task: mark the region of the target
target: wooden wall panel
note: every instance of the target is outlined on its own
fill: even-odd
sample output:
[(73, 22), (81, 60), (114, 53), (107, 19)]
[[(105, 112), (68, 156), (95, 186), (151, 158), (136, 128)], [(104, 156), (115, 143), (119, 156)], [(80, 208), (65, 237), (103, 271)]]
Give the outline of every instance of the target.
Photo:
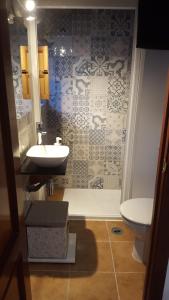
[(20, 60), (21, 64), (22, 82), (22, 87), (23, 99), (31, 99), (30, 81), (29, 66), (29, 58), (28, 47), (26, 46), (20, 46)]
[(42, 46), (38, 48), (39, 64), (39, 71), (40, 89), (40, 95), (41, 99), (49, 100), (49, 86), (48, 63), (48, 46)]

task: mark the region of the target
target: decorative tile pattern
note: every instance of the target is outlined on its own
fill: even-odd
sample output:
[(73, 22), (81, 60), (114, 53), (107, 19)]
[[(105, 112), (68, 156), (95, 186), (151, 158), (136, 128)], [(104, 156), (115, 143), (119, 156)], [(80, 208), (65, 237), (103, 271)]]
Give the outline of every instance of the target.
[(116, 11), (115, 15), (112, 11), (111, 18), (111, 34), (112, 36), (121, 37), (128, 37), (132, 36), (133, 32), (133, 28), (132, 28), (131, 24), (134, 20), (134, 14), (132, 14), (130, 10), (118, 10), (120, 11)]
[(68, 76), (66, 77), (62, 77), (60, 81), (58, 81), (58, 88), (59, 94), (65, 95), (69, 95), (72, 96), (73, 92), (73, 79), (70, 75), (70, 77)]
[(121, 166), (118, 166), (111, 161), (105, 161), (104, 164), (104, 175), (119, 175), (121, 170), (120, 167)]
[(73, 103), (73, 98), (71, 94), (63, 94), (62, 96), (62, 100), (60, 104), (60, 111), (62, 111), (62, 113), (67, 113), (72, 114), (74, 112)]
[(99, 56), (104, 56), (109, 57), (110, 52), (109, 51), (111, 42), (108, 36), (95, 36), (97, 37), (93, 37), (91, 41), (91, 55), (92, 57)]
[(129, 53), (131, 53), (132, 45), (132, 40), (130, 43), (129, 40), (127, 37), (112, 37), (112, 44), (111, 42), (109, 50), (112, 55), (116, 57), (123, 57), (127, 59), (129, 58)]
[(121, 188), (121, 183), (120, 176), (118, 175), (105, 175), (104, 177), (103, 175), (104, 187), (106, 189), (110, 189), (111, 186), (111, 189), (119, 189), (120, 186)]
[(104, 161), (105, 159), (105, 147), (101, 145), (89, 145), (89, 159), (91, 160), (100, 161)]
[(123, 161), (126, 137), (126, 122), (129, 96), (131, 61), (134, 19), (134, 12), (131, 10), (48, 10), (44, 12), (40, 11), (40, 16), (43, 21), (38, 26), (39, 45), (48, 45), (49, 49), (50, 100), (46, 103), (42, 102), (42, 118), (48, 133), (48, 142), (52, 143), (57, 135), (61, 136), (64, 144), (69, 145), (70, 151), (66, 176), (55, 180), (57, 186), (74, 188), (115, 189), (121, 189), (122, 173), (122, 165)]
[(88, 130), (89, 128), (89, 114), (87, 113), (84, 114), (83, 112), (80, 112), (72, 114), (71, 120), (72, 124), (76, 129), (76, 131), (79, 130)]
[(99, 113), (96, 115), (91, 115), (90, 118), (90, 124), (92, 129), (106, 129), (107, 125), (106, 124), (106, 115)]
[(83, 160), (88, 159), (89, 153), (88, 145), (84, 144), (79, 147), (79, 145), (75, 144), (73, 146), (73, 158), (77, 160), (77, 159), (79, 160)]
[(73, 35), (73, 55), (76, 56), (80, 56), (78, 57), (84, 56), (82, 57), (86, 56), (90, 56), (91, 54), (91, 40), (90, 35), (88, 36), (75, 35), (74, 37)]
[(85, 57), (81, 56), (78, 61), (74, 64), (73, 69), (73, 75), (76, 76), (90, 76), (92, 71), (91, 72), (92, 68), (92, 64), (91, 59), (90, 57)]
[(77, 176), (73, 175), (72, 178), (72, 187), (75, 188), (88, 188), (88, 177), (85, 176), (83, 177), (80, 176), (80, 177), (76, 175)]
[(107, 77), (103, 76), (105, 77), (97, 76), (92, 76), (90, 79), (90, 94), (91, 96), (95, 95), (100, 96), (98, 95), (103, 95), (104, 97), (106, 96), (108, 92), (108, 88), (109, 82), (107, 78)]
[(53, 43), (56, 37), (57, 34), (57, 36), (64, 35), (62, 36), (68, 35), (72, 35), (72, 11), (70, 10), (57, 10), (57, 17), (55, 12), (52, 8), (52, 10), (48, 9), (48, 10), (41, 9), (43, 10), (38, 10), (39, 16), (41, 20), (43, 20), (38, 27), (38, 30), (39, 42), (43, 43), (47, 42), (49, 46), (49, 43)]
[(95, 130), (89, 130), (89, 144), (94, 145), (103, 145), (105, 141), (105, 131), (102, 129), (99, 129)]
[[(123, 58), (115, 57), (110, 59), (110, 58), (103, 55), (98, 55), (100, 56), (96, 56), (92, 57), (91, 61), (89, 61), (87, 62), (89, 73), (92, 76), (108, 76), (112, 75), (113, 76), (117, 74), (120, 76), (125, 75), (127, 71), (127, 64), (125, 59)], [(83, 67), (84, 69), (84, 65), (82, 63), (81, 68)]]
[(54, 179), (53, 180), (53, 181), (57, 188), (58, 187), (65, 187), (67, 188), (72, 187), (72, 177), (68, 176), (70, 177), (66, 176), (59, 176)]
[(104, 161), (96, 160), (95, 161), (95, 157), (93, 160), (89, 160), (88, 168), (88, 172), (89, 176), (93, 176), (91, 177), (98, 176), (96, 175), (102, 176), (102, 175), (104, 172)]
[(80, 76), (78, 77), (73, 77), (73, 94), (78, 96), (82, 97), (83, 100), (83, 97), (87, 97), (89, 94), (90, 82), (90, 78), (85, 76), (80, 77)]
[(74, 141), (73, 139), (74, 144), (78, 144), (78, 148), (79, 147), (80, 147), (79, 145), (84, 144), (88, 145), (89, 141), (89, 136), (87, 131), (86, 133), (82, 131), (79, 132), (75, 132), (74, 137)]
[(95, 10), (93, 11), (92, 26), (92, 35), (95, 36), (101, 36), (101, 37), (105, 36), (110, 35), (111, 21), (111, 10)]
[(73, 163), (73, 174), (78, 175), (84, 177), (86, 177), (88, 173), (88, 165), (87, 161), (79, 160), (74, 160)]
[(105, 147), (105, 153), (106, 161), (111, 161), (109, 162), (113, 161), (115, 164), (119, 164), (121, 156), (121, 144), (122, 143), (118, 142), (117, 143), (112, 146), (113, 145), (109, 146), (110, 145), (106, 146)]
[(103, 178), (101, 177), (95, 177), (90, 181), (89, 182), (89, 188), (96, 189), (103, 189)]
[(72, 23), (72, 27), (73, 35), (78, 35), (82, 36), (86, 35), (90, 35), (91, 31), (91, 25), (92, 15), (92, 11), (90, 10), (75, 10), (74, 9), (72, 19), (73, 17)]
[(107, 102), (108, 109), (110, 112), (121, 113), (125, 113), (127, 112), (128, 104), (128, 100), (127, 102), (129, 91), (129, 83), (126, 77), (121, 77), (118, 75), (114, 75), (116, 76), (112, 76), (112, 77), (108, 83), (108, 104)]
[(55, 72), (56, 76), (59, 76), (57, 77), (62, 78), (64, 76), (70, 76), (72, 75), (73, 67), (73, 57), (69, 56), (62, 57), (58, 56), (55, 63)]
[[(97, 94), (95, 90), (95, 92), (91, 91), (90, 94), (90, 111), (96, 114), (99, 113), (107, 113), (107, 95), (103, 94), (105, 95)], [(106, 117), (106, 124), (108, 120), (107, 119)]]

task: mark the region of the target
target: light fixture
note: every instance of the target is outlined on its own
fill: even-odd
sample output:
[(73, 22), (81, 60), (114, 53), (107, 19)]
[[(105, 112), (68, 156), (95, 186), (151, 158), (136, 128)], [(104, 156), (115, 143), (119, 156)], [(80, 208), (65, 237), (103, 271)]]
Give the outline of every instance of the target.
[(14, 24), (14, 16), (11, 12), (8, 16), (8, 23), (10, 24)]
[(33, 0), (26, 0), (25, 3), (25, 8), (29, 11), (33, 11), (35, 8), (35, 1)]
[(66, 49), (62, 46), (60, 49), (60, 56), (62, 56), (62, 57), (66, 55)]
[(32, 21), (35, 20), (35, 17), (33, 16), (30, 16), (26, 17), (27, 22), (28, 21)]

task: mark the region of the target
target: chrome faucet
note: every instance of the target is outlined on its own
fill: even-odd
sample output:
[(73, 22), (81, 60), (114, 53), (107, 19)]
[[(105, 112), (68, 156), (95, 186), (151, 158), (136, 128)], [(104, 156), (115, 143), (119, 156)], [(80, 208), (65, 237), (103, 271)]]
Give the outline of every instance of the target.
[(38, 122), (36, 123), (37, 135), (37, 144), (40, 145), (43, 143), (42, 137), (44, 134), (45, 136), (47, 132), (45, 131), (43, 131), (42, 127), (42, 123)]

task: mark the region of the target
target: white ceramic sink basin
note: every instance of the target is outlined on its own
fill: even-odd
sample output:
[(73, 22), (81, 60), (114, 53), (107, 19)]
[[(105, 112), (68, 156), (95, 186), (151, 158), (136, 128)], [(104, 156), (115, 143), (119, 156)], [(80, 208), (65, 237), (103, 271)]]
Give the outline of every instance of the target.
[(69, 153), (69, 147), (67, 146), (62, 145), (56, 146), (58, 145), (34, 145), (27, 151), (26, 156), (30, 158), (32, 162), (41, 167), (55, 167), (59, 165), (65, 160)]

